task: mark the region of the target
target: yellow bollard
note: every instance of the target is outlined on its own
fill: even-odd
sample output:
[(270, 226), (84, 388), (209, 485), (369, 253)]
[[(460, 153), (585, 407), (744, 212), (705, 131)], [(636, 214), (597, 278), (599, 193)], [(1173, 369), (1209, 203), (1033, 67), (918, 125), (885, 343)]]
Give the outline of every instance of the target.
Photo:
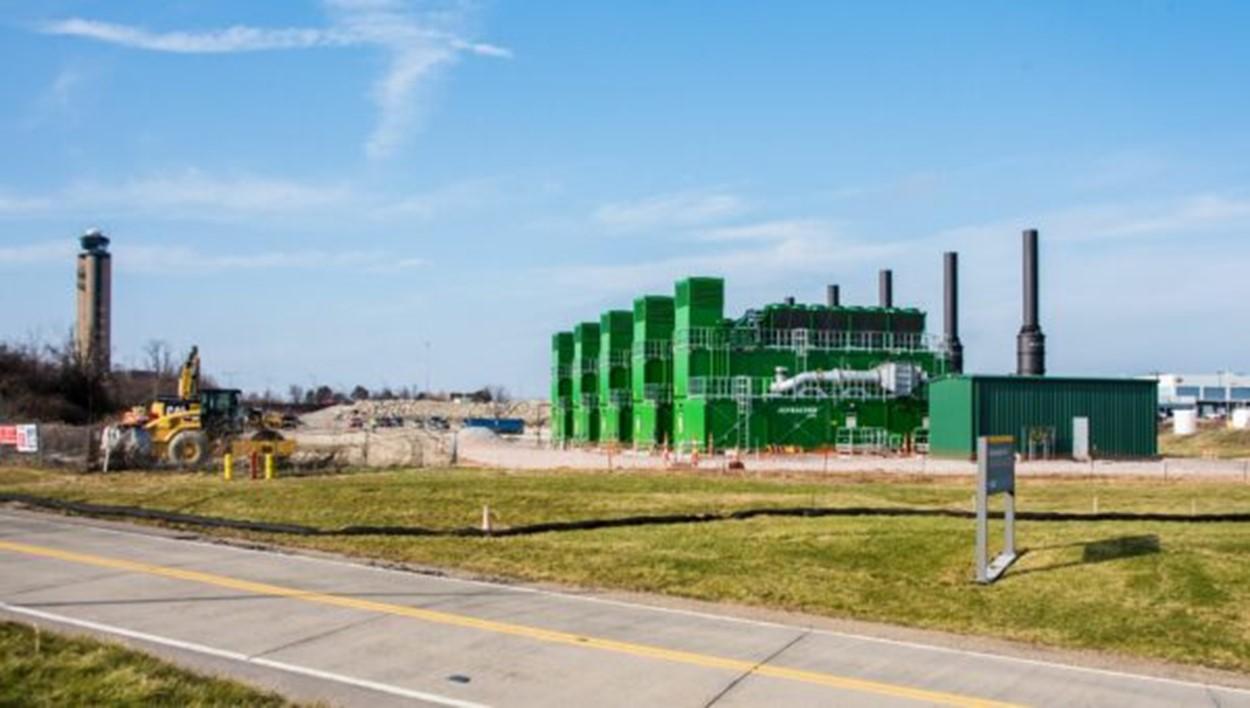
[(225, 481), (230, 481), (233, 477), (233, 455), (227, 452), (223, 457), (223, 476)]
[(271, 481), (274, 477), (274, 457), (271, 453), (264, 456), (264, 478)]

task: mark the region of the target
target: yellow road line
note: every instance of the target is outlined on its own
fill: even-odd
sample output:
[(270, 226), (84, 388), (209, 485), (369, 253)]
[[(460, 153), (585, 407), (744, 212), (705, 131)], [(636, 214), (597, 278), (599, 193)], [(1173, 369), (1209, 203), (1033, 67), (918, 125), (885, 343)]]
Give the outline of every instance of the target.
[(0, 549), (15, 553), (186, 581), (256, 594), (410, 618), (437, 624), (472, 629), (559, 644), (600, 650), (682, 664), (756, 675), (865, 693), (942, 705), (990, 707), (1012, 705), (982, 699), (818, 672), (769, 665), (757, 666), (755, 662), (709, 655), (489, 620), (451, 613), (303, 590), (201, 572), (14, 542), (0, 541)]

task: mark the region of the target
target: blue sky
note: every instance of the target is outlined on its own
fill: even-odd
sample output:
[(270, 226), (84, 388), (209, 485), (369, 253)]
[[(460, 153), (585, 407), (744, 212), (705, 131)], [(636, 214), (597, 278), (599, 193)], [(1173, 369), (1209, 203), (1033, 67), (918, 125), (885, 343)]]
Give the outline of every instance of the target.
[(1043, 319), (1055, 374), (1131, 374), (1160, 370), (1246, 369), (1250, 202), (1250, 5), (1243, 3), (746, 3), (402, 2), (398, 0), (123, 3), (0, 0), (0, 212), (0, 339), (61, 339), (72, 323), (75, 237), (91, 225), (115, 239), (114, 360), (136, 364), (150, 339), (201, 346), (207, 368), (226, 384), (283, 392), (288, 384), (420, 385), (429, 371), (436, 389), (498, 384), (535, 396), (546, 390), (550, 333), (692, 274), (725, 276), (730, 313), (790, 295), (819, 302), (826, 282), (840, 283), (847, 302), (872, 302), (878, 268), (895, 268), (896, 300), (930, 310), (930, 331), (940, 331), (940, 253), (957, 249), (963, 255), (963, 336), (970, 370), (1009, 372), (1019, 323), (1019, 231), (1036, 226), (1043, 238)]

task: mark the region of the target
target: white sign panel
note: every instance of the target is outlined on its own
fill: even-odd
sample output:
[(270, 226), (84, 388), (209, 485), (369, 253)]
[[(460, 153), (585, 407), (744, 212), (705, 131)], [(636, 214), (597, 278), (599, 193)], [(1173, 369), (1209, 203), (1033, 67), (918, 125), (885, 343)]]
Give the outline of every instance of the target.
[(33, 424), (16, 425), (16, 448), (18, 452), (29, 453), (34, 453), (38, 452), (38, 426)]

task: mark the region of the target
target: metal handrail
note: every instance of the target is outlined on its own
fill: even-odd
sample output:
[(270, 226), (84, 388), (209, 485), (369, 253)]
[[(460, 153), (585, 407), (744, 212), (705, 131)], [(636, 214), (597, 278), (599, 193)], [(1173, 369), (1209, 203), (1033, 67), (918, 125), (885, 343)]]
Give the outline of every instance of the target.
[(724, 328), (698, 327), (676, 330), (673, 345), (675, 351), (735, 349), (779, 349), (801, 351), (878, 351), (896, 353), (946, 353), (941, 337), (924, 333), (889, 332), (852, 330), (848, 331), (804, 329), (774, 329), (743, 327)]

